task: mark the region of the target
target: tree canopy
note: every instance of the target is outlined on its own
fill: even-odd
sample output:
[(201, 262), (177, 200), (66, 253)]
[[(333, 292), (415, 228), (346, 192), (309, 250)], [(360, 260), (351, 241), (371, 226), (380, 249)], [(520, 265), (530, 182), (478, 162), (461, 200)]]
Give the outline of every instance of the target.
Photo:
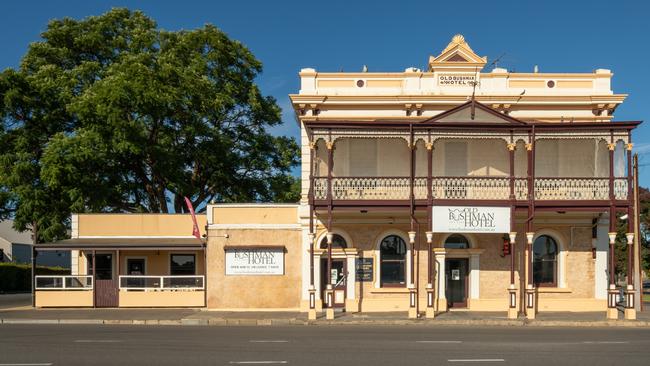
[(281, 124), (280, 109), (273, 97), (262, 95), (255, 82), (263, 66), (246, 47), (210, 24), (195, 30), (167, 31), (159, 29), (154, 21), (141, 12), (119, 8), (101, 15), (78, 20), (68, 18), (50, 21), (40, 41), (31, 44), (18, 69), (6, 69), (0, 76), (0, 217), (13, 216), (19, 231), (36, 224), (40, 240), (64, 237), (70, 212), (185, 212), (183, 196), (188, 196), (196, 207), (212, 200), (223, 202), (259, 201), (297, 201), (296, 180), (289, 172), (298, 162), (298, 146), (294, 138), (270, 135), (269, 128)]

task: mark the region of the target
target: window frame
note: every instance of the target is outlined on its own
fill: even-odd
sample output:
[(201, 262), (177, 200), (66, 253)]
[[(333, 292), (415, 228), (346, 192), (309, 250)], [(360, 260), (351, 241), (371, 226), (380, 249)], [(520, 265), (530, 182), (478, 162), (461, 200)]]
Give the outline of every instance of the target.
[[(470, 239), (466, 236), (461, 234), (456, 233), (452, 233), (446, 237), (443, 243), (443, 248), (447, 250), (463, 250), (470, 249), (471, 247), (471, 243)], [(466, 247), (462, 248), (448, 248), (447, 245), (447, 241), (453, 237), (460, 237), (464, 238), (466, 243)]]
[[(340, 234), (336, 233), (333, 233), (332, 248), (332, 250), (339, 249), (339, 250), (344, 249), (342, 250), (348, 249), (348, 243), (344, 236)], [(321, 239), (318, 245), (318, 248), (322, 250), (327, 250), (327, 237), (325, 234)], [(337, 236), (338, 237), (342, 239), (345, 246), (336, 246), (335, 244)]]
[(96, 257), (93, 263), (93, 254), (94, 253), (90, 252), (85, 254), (86, 262), (86, 274), (93, 276), (98, 280), (115, 280), (116, 276), (116, 270), (115, 265), (116, 255), (111, 252), (96, 252), (95, 255), (100, 256), (110, 256), (110, 266), (111, 278), (101, 278), (96, 268), (93, 274), (93, 265), (94, 263), (96, 267)]
[[(169, 256), (169, 275), (172, 276), (196, 276), (197, 274), (197, 257), (196, 253), (170, 253)], [(175, 274), (173, 273), (172, 260), (174, 256), (192, 256), (194, 259), (194, 270), (192, 274)]]
[[(380, 288), (406, 288), (409, 281), (409, 257), (410, 251), (407, 243), (402, 236), (394, 233), (388, 233), (390, 234), (383, 235), (381, 240), (379, 241), (378, 252), (379, 259), (378, 261), (379, 275), (377, 279)], [(382, 250), (382, 245), (384, 241), (388, 238), (393, 236), (399, 239), (404, 244), (405, 252), (402, 259), (383, 259)], [(384, 262), (391, 263), (403, 263), (404, 272), (403, 276), (404, 280), (404, 283), (384, 283), (382, 278), (384, 272), (382, 266)]]
[[(541, 234), (534, 239), (532, 247), (532, 261), (533, 285), (536, 287), (553, 288), (557, 288), (558, 286), (560, 274), (560, 246), (558, 240), (554, 237), (550, 235), (546, 234)], [(555, 247), (554, 259), (551, 261), (535, 260), (535, 242), (541, 238), (545, 237), (551, 239)], [(538, 283), (535, 280), (535, 269), (536, 263), (541, 263), (545, 262), (553, 262), (553, 282), (546, 282)]]

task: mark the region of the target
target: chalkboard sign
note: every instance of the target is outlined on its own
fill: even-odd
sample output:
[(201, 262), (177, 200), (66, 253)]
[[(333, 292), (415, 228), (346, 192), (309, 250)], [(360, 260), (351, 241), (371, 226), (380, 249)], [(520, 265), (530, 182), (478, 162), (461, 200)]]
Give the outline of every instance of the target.
[(373, 258), (356, 258), (355, 264), (356, 274), (356, 281), (369, 281), (369, 282), (373, 281)]

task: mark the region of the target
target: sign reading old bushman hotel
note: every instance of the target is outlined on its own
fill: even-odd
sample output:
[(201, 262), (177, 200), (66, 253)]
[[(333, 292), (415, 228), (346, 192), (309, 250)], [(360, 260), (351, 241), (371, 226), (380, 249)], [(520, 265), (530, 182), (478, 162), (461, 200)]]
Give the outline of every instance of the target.
[[(500, 67), (489, 68), (485, 57), (480, 57), (459, 34), (436, 56), (430, 56), (426, 71), (410, 66), (399, 72), (321, 72), (307, 67), (299, 72), (300, 90), (290, 96), (301, 130), (302, 198), (297, 204), (211, 204), (198, 219), (204, 239), (191, 237), (192, 219), (186, 215), (106, 214), (73, 214), (71, 239), (36, 246), (36, 250), (72, 250), (72, 275), (36, 277), (36, 306), (119, 307), (206, 307), (210, 309), (304, 311), (310, 319), (322, 314), (331, 319), (337, 309), (353, 312), (404, 312), (404, 316), (434, 318), (438, 313), (458, 310), (502, 312), (512, 318), (524, 313), (529, 319), (545, 311), (601, 311), (609, 317), (616, 317), (617, 290), (613, 253), (618, 216), (627, 213), (627, 239), (630, 255), (634, 249), (633, 181), (631, 174), (632, 133), (640, 121), (614, 121), (614, 113), (627, 96), (611, 91), (612, 71), (603, 68), (583, 73), (516, 73)], [(635, 290), (631, 274), (625, 292), (626, 318), (635, 318)]]

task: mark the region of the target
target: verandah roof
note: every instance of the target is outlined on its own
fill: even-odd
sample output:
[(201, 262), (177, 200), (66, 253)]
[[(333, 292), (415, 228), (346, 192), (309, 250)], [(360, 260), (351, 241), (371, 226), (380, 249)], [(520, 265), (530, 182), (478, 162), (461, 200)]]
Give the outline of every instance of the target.
[(125, 249), (132, 250), (185, 250), (190, 249), (201, 250), (205, 248), (205, 244), (197, 238), (169, 238), (162, 237), (158, 238), (79, 238), (56, 241), (57, 242), (37, 244), (34, 248), (38, 251), (57, 250), (121, 250)]

